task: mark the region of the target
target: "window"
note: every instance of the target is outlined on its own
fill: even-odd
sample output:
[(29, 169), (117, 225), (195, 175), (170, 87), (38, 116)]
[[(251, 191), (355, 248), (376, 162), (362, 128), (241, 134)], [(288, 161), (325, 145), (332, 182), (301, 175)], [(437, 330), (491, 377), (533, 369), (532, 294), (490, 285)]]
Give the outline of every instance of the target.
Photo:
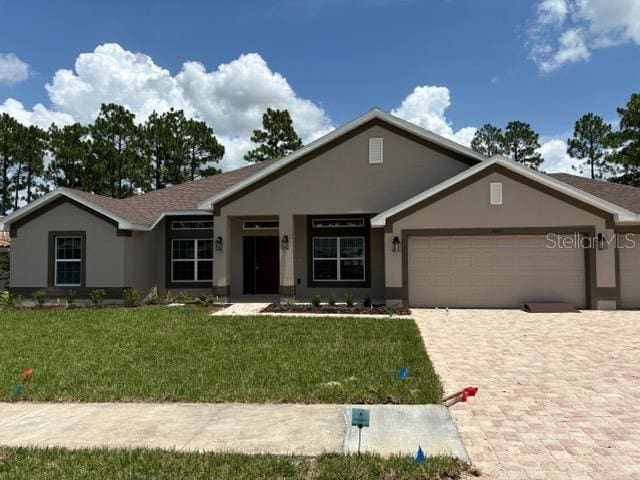
[(364, 237), (313, 237), (313, 281), (365, 281), (365, 242)]
[(339, 219), (312, 219), (312, 228), (361, 228), (365, 226), (365, 218), (341, 218)]
[(498, 182), (494, 183), (490, 183), (490, 205), (500, 205), (503, 203), (502, 192), (502, 183)]
[(213, 229), (213, 221), (172, 221), (172, 230), (209, 230)]
[(243, 221), (243, 229), (247, 230), (262, 229), (279, 229), (279, 221), (275, 220), (254, 220), (250, 221)]
[(383, 138), (369, 138), (369, 164), (383, 164)]
[(82, 237), (78, 236), (55, 236), (55, 260), (54, 285), (63, 287), (72, 286), (81, 286), (82, 282)]
[(178, 282), (213, 281), (213, 239), (172, 239), (172, 282)]

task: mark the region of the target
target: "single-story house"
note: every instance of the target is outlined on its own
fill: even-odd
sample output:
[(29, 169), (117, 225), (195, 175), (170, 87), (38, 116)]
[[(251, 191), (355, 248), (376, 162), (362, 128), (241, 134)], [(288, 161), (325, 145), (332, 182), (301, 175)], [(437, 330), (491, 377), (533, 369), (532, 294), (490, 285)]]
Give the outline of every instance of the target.
[[(9, 278), (9, 264), (8, 259), (10, 244), (10, 237), (9, 232), (7, 232), (0, 230), (0, 292), (6, 290)], [(0, 217), (0, 224), (2, 221), (3, 217)]]
[(119, 297), (125, 287), (196, 293), (209, 292), (234, 299), (273, 296), (308, 298), (314, 294), (340, 296), (349, 292), (362, 299), (421, 307), (520, 307), (526, 302), (564, 302), (583, 308), (640, 308), (640, 189), (564, 174), (542, 174), (500, 156), (488, 157), (375, 108), (364, 115), (287, 156), (210, 177), (121, 200), (60, 187), (4, 218), (3, 228), (11, 233), (11, 289), (26, 296), (41, 288), (56, 296), (72, 288), (82, 295), (101, 287), (112, 297)]

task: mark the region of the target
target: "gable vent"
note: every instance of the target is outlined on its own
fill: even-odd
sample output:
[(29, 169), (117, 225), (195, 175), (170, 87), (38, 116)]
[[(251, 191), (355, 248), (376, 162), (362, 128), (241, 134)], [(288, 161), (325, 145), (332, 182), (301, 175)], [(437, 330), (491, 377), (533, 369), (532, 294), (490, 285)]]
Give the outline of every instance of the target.
[(501, 205), (503, 202), (502, 187), (502, 183), (499, 182), (495, 183), (490, 183), (490, 205)]
[(369, 164), (383, 164), (383, 138), (369, 138)]

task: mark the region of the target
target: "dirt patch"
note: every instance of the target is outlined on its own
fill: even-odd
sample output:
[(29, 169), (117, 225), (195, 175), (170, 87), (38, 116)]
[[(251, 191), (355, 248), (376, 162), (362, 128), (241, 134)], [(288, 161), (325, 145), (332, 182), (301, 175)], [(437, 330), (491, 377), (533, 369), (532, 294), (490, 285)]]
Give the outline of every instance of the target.
[(398, 315), (403, 316), (410, 315), (411, 312), (409, 308), (397, 306), (391, 307), (384, 305), (373, 305), (369, 307), (359, 306), (336, 305), (332, 306), (328, 305), (322, 305), (318, 307), (308, 304), (297, 304), (291, 305), (280, 303), (272, 303), (262, 310), (263, 313), (304, 313), (329, 314), (338, 314), (347, 315), (351, 314), (366, 315)]

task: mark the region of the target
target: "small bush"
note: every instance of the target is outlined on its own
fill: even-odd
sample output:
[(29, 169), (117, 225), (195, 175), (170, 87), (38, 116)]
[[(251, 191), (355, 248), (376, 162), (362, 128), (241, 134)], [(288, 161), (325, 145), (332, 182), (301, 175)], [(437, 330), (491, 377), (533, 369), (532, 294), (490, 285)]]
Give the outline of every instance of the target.
[(355, 304), (355, 296), (351, 293), (345, 293), (345, 296), (344, 294), (346, 305), (349, 307), (353, 307)]
[(32, 295), (38, 306), (41, 307), (46, 303), (47, 299), (47, 297), (46, 292), (45, 292), (41, 290), (34, 292)]
[(320, 295), (316, 294), (312, 296), (310, 300), (311, 304), (316, 308), (319, 308), (321, 305), (321, 299)]
[(166, 295), (165, 296), (165, 302), (168, 303), (174, 303), (176, 302), (176, 298), (175, 294), (171, 291), (167, 291)]
[(289, 298), (285, 298), (282, 302), (285, 306), (287, 309), (291, 309), (296, 306), (296, 302), (295, 298), (291, 297), (287, 297)]
[(387, 305), (386, 307), (386, 311), (388, 316), (391, 317), (396, 313), (396, 307), (393, 305)]
[(183, 303), (191, 303), (194, 301), (194, 297), (188, 293), (182, 292), (178, 295), (178, 301), (182, 302)]
[(139, 290), (128, 288), (123, 291), (123, 299), (126, 306), (137, 306), (140, 302), (141, 297), (141, 293)]
[(336, 295), (332, 293), (329, 297), (328, 300), (328, 305), (332, 307), (334, 307), (336, 304), (337, 300)]
[(370, 297), (366, 297), (363, 301), (363, 306), (366, 308), (371, 308), (372, 304), (372, 301)]
[(92, 290), (89, 294), (89, 298), (93, 305), (98, 306), (102, 306), (105, 298), (106, 297), (106, 293), (104, 289), (94, 289), (96, 290)]
[(150, 304), (156, 304), (160, 303), (160, 296), (158, 293), (157, 287), (155, 285), (150, 291), (147, 297), (147, 302)]
[(72, 309), (76, 307), (75, 303), (76, 301), (76, 291), (72, 290), (68, 290), (65, 296), (67, 308)]
[(13, 294), (8, 291), (4, 291), (0, 293), (0, 308), (4, 307), (5, 308), (14, 308), (22, 302), (22, 296), (19, 294)]

